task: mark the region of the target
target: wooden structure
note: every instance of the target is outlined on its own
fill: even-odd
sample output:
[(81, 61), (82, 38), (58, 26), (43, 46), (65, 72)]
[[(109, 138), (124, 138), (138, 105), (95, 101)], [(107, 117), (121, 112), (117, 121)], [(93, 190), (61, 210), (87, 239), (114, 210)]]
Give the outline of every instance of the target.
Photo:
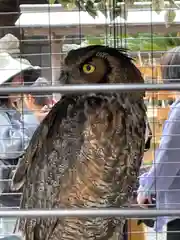
[(128, 240), (146, 240), (145, 231), (145, 225), (143, 224), (137, 225), (137, 220), (135, 219), (129, 219), (128, 222)]

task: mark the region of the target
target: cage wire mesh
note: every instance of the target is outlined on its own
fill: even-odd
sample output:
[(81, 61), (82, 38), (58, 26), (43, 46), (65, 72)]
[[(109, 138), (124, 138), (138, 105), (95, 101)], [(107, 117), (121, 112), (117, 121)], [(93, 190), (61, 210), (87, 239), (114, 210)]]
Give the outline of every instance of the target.
[[(93, 19), (87, 12), (83, 12), (79, 9), (69, 10), (65, 9), (59, 4), (51, 5), (41, 1), (12, 1), (8, 1), (0, 1), (0, 37), (0, 68), (2, 79), (0, 80), (1, 86), (11, 85), (12, 86), (19, 86), (23, 85), (30, 86), (40, 86), (59, 85), (58, 80), (60, 73), (63, 60), (68, 51), (84, 46), (96, 44), (108, 45), (117, 48), (125, 48), (130, 49), (129, 54), (135, 59), (135, 63), (142, 73), (146, 83), (161, 83), (169, 78), (178, 80), (179, 56), (179, 38), (178, 27), (179, 19), (176, 18), (174, 24), (167, 28), (164, 23), (162, 14), (156, 14), (152, 9), (151, 3), (137, 1), (130, 10), (125, 1), (121, 9), (124, 13), (124, 15), (128, 13), (126, 21), (121, 17), (115, 17), (113, 21), (100, 14), (97, 18)], [(28, 140), (32, 135), (38, 124), (50, 110), (55, 102), (59, 100), (61, 96), (57, 94), (47, 94), (43, 96), (35, 94), (20, 94), (9, 97), (8, 95), (1, 95), (0, 107), (2, 113), (8, 121), (8, 126), (1, 126), (0, 150), (2, 148), (0, 165), (1, 173), (0, 190), (1, 188), (0, 200), (2, 208), (15, 209), (19, 209), (19, 202), (20, 192), (16, 193), (9, 191), (8, 184), (11, 180), (12, 172), (15, 168), (19, 157), (23, 154), (23, 150), (28, 144)], [(153, 160), (156, 166), (155, 150), (159, 145), (161, 140), (163, 124), (171, 120), (167, 120), (171, 105), (176, 103), (173, 108), (177, 105), (176, 99), (177, 97), (176, 92), (170, 91), (148, 91), (144, 99), (147, 105), (148, 117), (152, 132), (152, 137), (151, 148), (144, 154), (143, 165), (141, 169), (141, 174), (149, 171)], [(145, 224), (137, 225), (137, 218), (132, 219), (127, 219), (126, 225), (128, 234), (128, 240), (145, 239), (166, 239), (166, 224), (161, 233), (156, 233), (153, 229), (146, 226)], [(0, 231), (1, 237), (13, 235), (13, 229), (15, 225), (16, 218), (0, 218)], [(28, 121), (30, 134), (28, 136), (25, 130), (14, 135), (9, 135), (3, 134), (5, 129), (16, 127), (21, 129), (20, 123), (26, 125)], [(161, 63), (161, 58), (168, 51), (169, 60), (163, 62), (163, 68), (173, 64), (171, 69), (162, 74)], [(129, 205), (124, 207), (131, 208), (141, 208), (137, 205), (136, 196), (136, 192), (139, 185), (138, 183)], [(115, 0), (111, 4), (114, 10), (111, 14), (115, 14)], [(173, 186), (170, 191), (176, 191), (177, 196), (179, 190)], [(7, 143), (11, 147), (7, 148), (9, 152), (5, 151)], [(172, 50), (176, 53), (170, 57)], [(169, 159), (172, 165), (174, 159)], [(3, 74), (5, 69), (8, 74)], [(158, 206), (159, 210), (164, 207)], [(176, 9), (178, 15), (180, 10)], [(174, 201), (175, 208), (178, 207)], [(167, 174), (164, 178), (169, 178)]]

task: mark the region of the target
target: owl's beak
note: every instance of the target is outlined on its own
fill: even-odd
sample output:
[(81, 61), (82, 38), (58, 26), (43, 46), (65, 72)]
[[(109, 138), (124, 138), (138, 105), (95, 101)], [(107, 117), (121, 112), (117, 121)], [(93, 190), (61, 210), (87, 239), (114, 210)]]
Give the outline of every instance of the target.
[(64, 71), (61, 71), (61, 74), (59, 78), (59, 81), (61, 85), (67, 84), (69, 81), (68, 82), (69, 78), (68, 80), (69, 76), (68, 73)]

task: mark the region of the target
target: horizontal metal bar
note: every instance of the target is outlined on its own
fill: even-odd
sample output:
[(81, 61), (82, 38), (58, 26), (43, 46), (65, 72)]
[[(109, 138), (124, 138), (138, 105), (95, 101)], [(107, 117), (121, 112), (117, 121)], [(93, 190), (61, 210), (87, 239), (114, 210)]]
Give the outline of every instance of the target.
[(69, 209), (57, 210), (59, 209), (51, 210), (41, 210), (37, 209), (31, 210), (0, 210), (0, 217), (105, 217), (109, 216), (114, 217), (138, 217), (136, 218), (143, 217), (147, 217), (168, 216), (173, 216), (180, 217), (180, 210), (162, 210), (142, 209), (143, 210), (137, 209), (126, 209), (128, 210), (122, 209), (104, 209), (100, 208), (102, 209)]
[(59, 93), (68, 94), (78, 92), (78, 93), (103, 92), (113, 92), (134, 91), (144, 91), (142, 90), (149, 91), (154, 91), (169, 90), (173, 91), (180, 90), (180, 84), (93, 84), (89, 85), (68, 85), (56, 86), (36, 87), (29, 86), (25, 87), (0, 87), (0, 94), (31, 93), (35, 93), (42, 94), (42, 95), (46, 93)]

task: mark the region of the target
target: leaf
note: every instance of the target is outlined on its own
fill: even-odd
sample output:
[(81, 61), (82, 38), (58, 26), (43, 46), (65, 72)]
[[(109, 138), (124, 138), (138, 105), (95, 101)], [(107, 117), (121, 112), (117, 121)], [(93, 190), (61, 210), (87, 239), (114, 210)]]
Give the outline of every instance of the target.
[(67, 6), (68, 9), (71, 10), (75, 8), (76, 8), (76, 7), (75, 3), (68, 3)]
[(85, 9), (94, 19), (97, 15), (97, 11), (96, 7), (92, 1), (88, 0), (85, 5)]
[(180, 44), (180, 38), (179, 38), (177, 33), (175, 32), (173, 33), (169, 33), (164, 36), (166, 40), (167, 44), (167, 45), (171, 47), (172, 46), (179, 46)]
[(170, 7), (173, 8), (180, 9), (180, 6), (173, 0), (169, 0)]
[(49, 4), (54, 4), (56, 0), (49, 0)]
[(96, 5), (96, 7), (107, 19), (107, 6), (105, 5), (105, 1), (100, 1), (102, 2), (98, 2)]
[(152, 0), (152, 10), (156, 12), (158, 15), (164, 8), (164, 4), (165, 6), (164, 1), (165, 0)]
[(166, 28), (167, 28), (173, 23), (176, 16), (176, 14), (175, 10), (171, 9), (168, 9), (165, 13), (164, 17), (165, 23)]

